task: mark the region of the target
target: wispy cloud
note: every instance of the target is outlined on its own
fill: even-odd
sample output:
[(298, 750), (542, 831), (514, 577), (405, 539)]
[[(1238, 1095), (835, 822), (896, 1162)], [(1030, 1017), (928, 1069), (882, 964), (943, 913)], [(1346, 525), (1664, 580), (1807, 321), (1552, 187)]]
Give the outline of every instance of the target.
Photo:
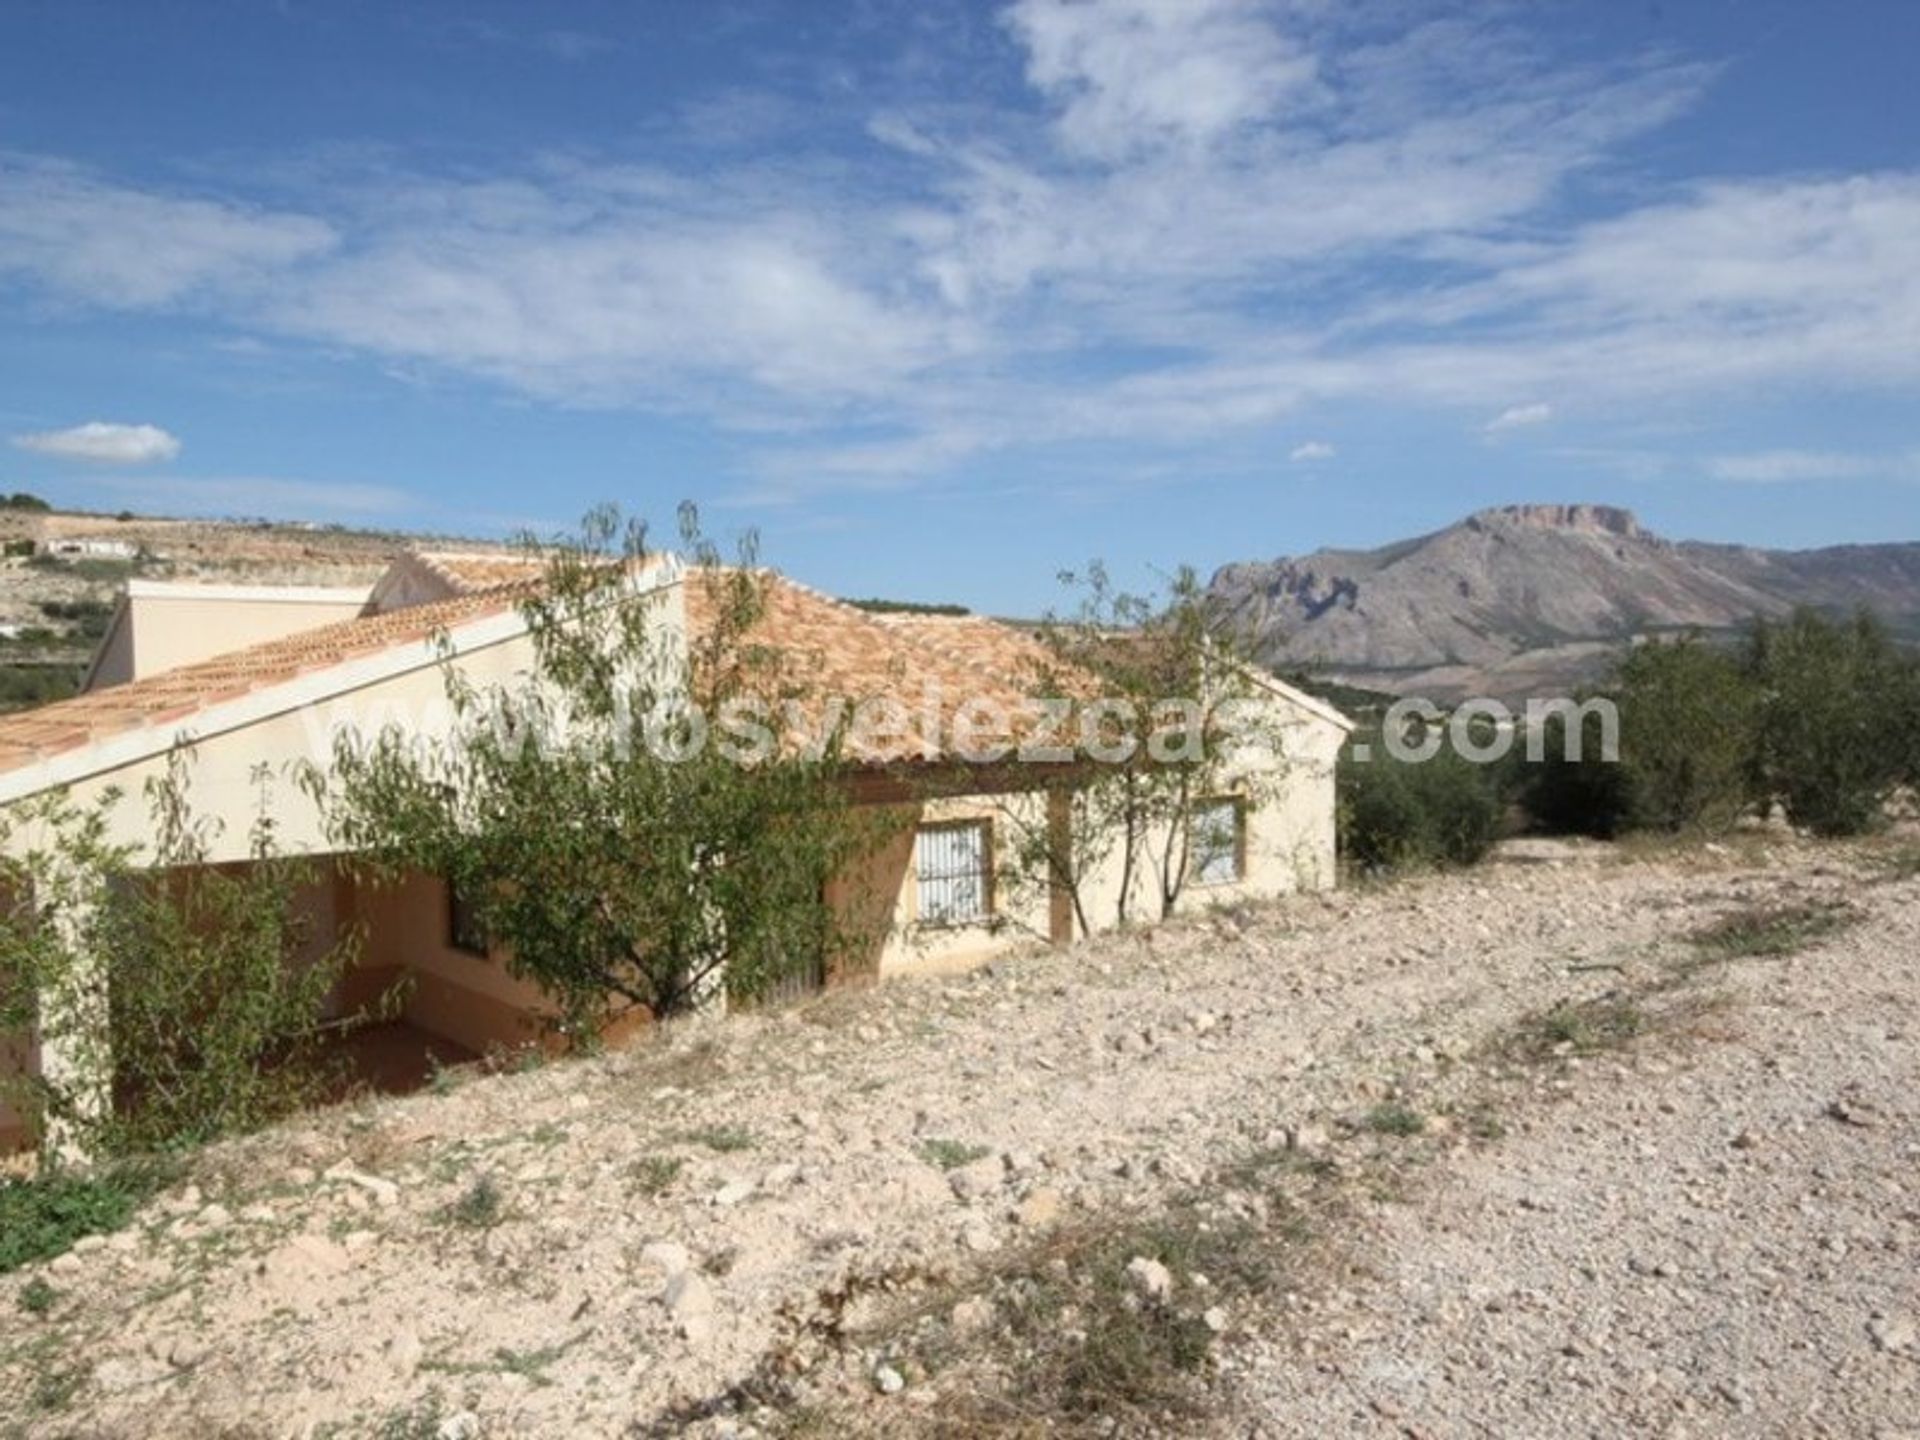
[(332, 249), (339, 239), (331, 224), (311, 216), (271, 211), (240, 201), (171, 194), (112, 183), (67, 163), (0, 154), (0, 276), (11, 272), (31, 277), (60, 297), (81, 304), (130, 309), (161, 308), (198, 300), (228, 308), (245, 301), (267, 275), (283, 276), (290, 267)]
[(1885, 455), (1780, 449), (1719, 456), (1708, 460), (1705, 470), (1715, 479), (1743, 483), (1766, 484), (1920, 476), (1920, 454)]
[(1507, 407), (1482, 426), (1485, 434), (1495, 435), (1512, 430), (1543, 425), (1552, 419), (1552, 406), (1543, 401)]
[(92, 421), (65, 429), (35, 432), (14, 436), (12, 443), (20, 449), (55, 458), (110, 465), (137, 465), (173, 459), (181, 452), (181, 442), (167, 430), (148, 424), (127, 424)]
[(1315, 440), (1302, 443), (1294, 447), (1289, 454), (1289, 460), (1294, 463), (1314, 463), (1332, 459), (1336, 453), (1335, 447), (1329, 443)]
[(1423, 22), (1394, 40), (1350, 8), (1304, 3), (1018, 0), (1000, 14), (1025, 90), (995, 103), (884, 108), (850, 154), (787, 138), (780, 102), (719, 108), (645, 161), (544, 154), (480, 177), (413, 171), (394, 159), (277, 188), (278, 202), (128, 183), (57, 162), (0, 156), (0, 270), (62, 304), (209, 315), (237, 333), (358, 353), (399, 371), (476, 378), (551, 403), (695, 413), (746, 439), (756, 495), (871, 488), (967, 467), (987, 452), (1121, 441), (1168, 455), (1356, 399), (1436, 407), (1495, 436), (1554, 418), (1542, 396), (1580, 396), (1581, 415), (1690, 403), (1763, 384), (1920, 384), (1919, 173), (1679, 184), (1581, 222), (1563, 202), (1570, 182), (1694, 105), (1714, 72), (1664, 57), (1569, 65), (1478, 14)]

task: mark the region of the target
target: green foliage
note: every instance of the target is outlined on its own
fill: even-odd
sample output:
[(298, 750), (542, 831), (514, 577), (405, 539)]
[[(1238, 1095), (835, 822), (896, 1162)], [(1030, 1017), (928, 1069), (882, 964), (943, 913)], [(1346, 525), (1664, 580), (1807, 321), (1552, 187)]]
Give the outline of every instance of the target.
[(1629, 999), (1609, 995), (1578, 1001), (1568, 1001), (1524, 1017), (1492, 1047), (1505, 1059), (1519, 1063), (1538, 1063), (1567, 1054), (1590, 1055), (1624, 1047), (1648, 1029), (1647, 1015)]
[(1370, 1109), (1364, 1118), (1365, 1127), (1374, 1133), (1402, 1138), (1407, 1138), (1423, 1133), (1427, 1127), (1424, 1117), (1410, 1107), (1398, 1102), (1384, 1102)]
[(124, 1155), (189, 1144), (263, 1124), (308, 1102), (324, 1083), (318, 1041), (323, 1001), (349, 960), (356, 940), (350, 935), (319, 947), (298, 899), (314, 876), (310, 866), (277, 853), (267, 812), (271, 794), (259, 776), (261, 818), (250, 836), (248, 863), (226, 868), (207, 864), (213, 830), (194, 819), (188, 803), (183, 758), (176, 753), (166, 774), (146, 786), (148, 845), (139, 851), (109, 841), (109, 817), (122, 798), (111, 791), (89, 810), (54, 792), (0, 816), (0, 846), (14, 838), (0, 919), (0, 1031), (38, 1031), (44, 1051), (56, 1048), (69, 1063), (36, 1076), (0, 1074), (0, 1085), (47, 1138), (69, 1139), (89, 1149)]
[(0, 666), (0, 713), (30, 708), (68, 698), (77, 693), (84, 667), (76, 665), (32, 664), (26, 665)]
[(481, 1175), (458, 1198), (446, 1207), (444, 1214), (448, 1222), (465, 1228), (490, 1229), (505, 1217), (505, 1197), (492, 1175)]
[(685, 1162), (677, 1157), (649, 1155), (635, 1162), (629, 1172), (636, 1188), (641, 1194), (652, 1197), (664, 1193), (680, 1175)]
[(1698, 951), (1711, 958), (1780, 958), (1859, 923), (1860, 913), (1847, 905), (1828, 903), (1791, 903), (1749, 907), (1727, 915), (1692, 934), (1689, 938)]
[(1016, 680), (1051, 712), (1049, 744), (1081, 761), (1077, 769), (1054, 780), (1042, 806), (1023, 796), (1002, 806), (1003, 880), (1014, 893), (1066, 894), (1078, 934), (1094, 933), (1089, 879), (1117, 859), (1113, 921), (1124, 927), (1140, 913), (1142, 892), (1159, 918), (1173, 914), (1191, 879), (1196, 848), (1194, 818), (1204, 800), (1232, 794), (1252, 810), (1276, 793), (1284, 777), (1282, 729), (1238, 632), (1221, 623), (1193, 569), (1178, 567), (1158, 597), (1118, 590), (1101, 561), (1061, 576), (1078, 601), (1070, 615), (1050, 615), (1037, 629), (1041, 655)]
[(48, 512), (52, 509), (50, 503), (43, 498), (29, 492), (13, 492), (0, 497), (0, 509), (41, 513)]
[(1576, 695), (1580, 730), (1577, 747), (1569, 745), (1567, 718), (1557, 714), (1547, 718), (1542, 731), (1540, 758), (1527, 765), (1520, 798), (1535, 827), (1552, 834), (1581, 834), (1609, 840), (1626, 832), (1632, 825), (1631, 787), (1622, 765), (1603, 759), (1604, 727), (1597, 713), (1584, 708), (1588, 701), (1609, 696)]
[(1914, 658), (1901, 652), (1883, 625), (1864, 611), (1849, 622), (1833, 622), (1803, 610), (1782, 624), (1757, 624), (1746, 649), (1746, 670), (1759, 698), (1758, 746), (1753, 769), (1760, 797), (1781, 803), (1792, 823), (1828, 836), (1860, 834), (1880, 824), (1886, 799), (1898, 783), (1914, 779), (1920, 717), (1920, 685)]
[(1753, 752), (1757, 711), (1754, 696), (1734, 657), (1696, 640), (1643, 644), (1630, 651), (1616, 673), (1615, 688), (1620, 711), (1621, 755), (1629, 819), (1638, 827), (1669, 831), (1725, 832), (1747, 807), (1750, 758)]
[(1857, 834), (1878, 824), (1890, 791), (1920, 775), (1920, 662), (1903, 652), (1881, 624), (1865, 614), (1841, 623), (1804, 610), (1785, 623), (1757, 623), (1743, 652), (1729, 653), (1696, 639), (1638, 645), (1625, 654), (1602, 694), (1619, 706), (1619, 763), (1598, 760), (1599, 729), (1589, 716), (1580, 762), (1563, 758), (1564, 727), (1556, 721), (1547, 730), (1545, 763), (1531, 768), (1525, 804), (1541, 828), (1609, 837), (1634, 829), (1723, 833), (1754, 805), (1781, 804), (1792, 822), (1823, 835)]
[(902, 601), (873, 597), (846, 600), (847, 604), (870, 613), (883, 614), (910, 614), (958, 617), (973, 614), (968, 607), (951, 603), (930, 603)]
[(1345, 860), (1364, 869), (1383, 870), (1478, 863), (1500, 837), (1504, 807), (1495, 767), (1474, 764), (1446, 747), (1425, 761), (1395, 759), (1375, 735), (1359, 741), (1370, 746), (1369, 759), (1356, 760), (1352, 743), (1342, 752), (1337, 775), (1339, 843)]
[(685, 1139), (719, 1153), (737, 1153), (755, 1148), (758, 1142), (753, 1132), (742, 1127), (731, 1125), (715, 1125), (687, 1132)]
[[(708, 616), (688, 656), (669, 628), (676, 590), (648, 582), (663, 558), (647, 550), (645, 529), (608, 508), (590, 514), (578, 539), (527, 548), (544, 566), (544, 584), (522, 602), (536, 659), (534, 683), (477, 687), (448, 666), (447, 694), (460, 728), (458, 741), (425, 753), (399, 730), (340, 740), (328, 805), (336, 842), (367, 857), (378, 876), (434, 871), (457, 885), (515, 973), (534, 981), (558, 1003), (567, 1033), (590, 1037), (613, 1012), (637, 1006), (661, 1017), (695, 1007), (722, 984), (736, 1000), (758, 996), (794, 975), (822, 969), (850, 940), (851, 922), (828, 902), (828, 883), (873, 842), (874, 821), (854, 814), (836, 734), (805, 735), (804, 677), (791, 672), (794, 660), (752, 640), (766, 602), (749, 544), (737, 567), (724, 568), (685, 508), (681, 534), (691, 561), (684, 589), (698, 592)], [(726, 744), (727, 716), (755, 710), (751, 745)], [(712, 725), (709, 744), (691, 746), (695, 711)]]
[(992, 1152), (984, 1146), (943, 1138), (930, 1138), (921, 1142), (919, 1149), (920, 1156), (927, 1164), (942, 1170), (954, 1170), (986, 1157)]
[(17, 1297), (19, 1308), (26, 1313), (39, 1317), (47, 1315), (59, 1301), (60, 1293), (42, 1277), (36, 1276), (22, 1287)]
[[(172, 1171), (157, 1161), (113, 1165), (83, 1176), (54, 1170), (38, 1178), (0, 1181), (0, 1274), (61, 1254), (83, 1236), (114, 1231), (125, 1225), (142, 1203), (166, 1183)], [(32, 1308), (23, 1295), (23, 1307)]]

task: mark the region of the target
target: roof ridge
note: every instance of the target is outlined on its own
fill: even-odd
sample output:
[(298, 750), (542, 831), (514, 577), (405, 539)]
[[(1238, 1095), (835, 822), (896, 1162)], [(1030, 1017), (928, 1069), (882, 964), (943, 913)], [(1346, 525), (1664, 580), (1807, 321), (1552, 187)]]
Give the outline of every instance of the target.
[(189, 715), (294, 678), (426, 639), (449, 624), (481, 619), (504, 610), (512, 586), (499, 586), (394, 610), (357, 615), (196, 660), (100, 690), (83, 693), (0, 718), (0, 772), (17, 768), (20, 763), (73, 749), (76, 745)]

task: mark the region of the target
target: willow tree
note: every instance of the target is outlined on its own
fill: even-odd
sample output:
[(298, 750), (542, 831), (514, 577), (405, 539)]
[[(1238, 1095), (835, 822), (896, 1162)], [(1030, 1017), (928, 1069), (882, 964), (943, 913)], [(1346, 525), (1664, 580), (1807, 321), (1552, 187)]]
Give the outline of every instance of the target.
[(754, 568), (751, 541), (728, 567), (682, 506), (680, 550), (655, 553), (643, 525), (608, 507), (590, 513), (576, 537), (524, 546), (540, 572), (518, 601), (532, 646), (532, 672), (518, 684), (477, 685), (451, 654), (443, 668), (454, 724), (446, 739), (429, 744), (396, 728), (338, 738), (329, 776), (316, 776), (334, 841), (383, 875), (433, 871), (455, 886), (510, 970), (535, 982), (557, 1002), (564, 1031), (589, 1036), (611, 1015), (638, 1006), (659, 1017), (690, 1009), (716, 993), (751, 998), (793, 976), (822, 969), (852, 936), (828, 897), (828, 884), (871, 842), (849, 798), (839, 736), (816, 726), (791, 658), (758, 638), (769, 580)]

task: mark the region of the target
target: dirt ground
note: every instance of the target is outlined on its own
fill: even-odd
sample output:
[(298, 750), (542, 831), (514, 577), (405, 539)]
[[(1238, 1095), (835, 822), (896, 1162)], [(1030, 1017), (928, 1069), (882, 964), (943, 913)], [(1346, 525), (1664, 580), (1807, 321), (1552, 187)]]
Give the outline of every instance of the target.
[[(1901, 1435), (1920, 1433), (1920, 1197), (1919, 1019), (1920, 871), (1913, 842), (1824, 848), (1778, 839), (1667, 853), (1523, 843), (1486, 868), (1215, 914), (956, 976), (827, 995), (788, 1010), (674, 1025), (626, 1052), (483, 1079), (450, 1074), (429, 1093), (348, 1108), (208, 1152), (128, 1230), (0, 1283), (0, 1301), (38, 1278), (59, 1296), (43, 1317), (0, 1302), (0, 1425), (30, 1435), (494, 1436), (1006, 1431), (1304, 1436)], [(1122, 1257), (1128, 1322), (1204, 1334), (1181, 1385), (1156, 1400), (1058, 1411), (1037, 1382), (1043, 1357), (1112, 1331), (1074, 1306), (1059, 1335), (1013, 1341), (1023, 1265), (1067, 1275), (1088, 1240), (1176, 1210), (1248, 1258), (1283, 1262), (1239, 1287), (1144, 1253)]]

